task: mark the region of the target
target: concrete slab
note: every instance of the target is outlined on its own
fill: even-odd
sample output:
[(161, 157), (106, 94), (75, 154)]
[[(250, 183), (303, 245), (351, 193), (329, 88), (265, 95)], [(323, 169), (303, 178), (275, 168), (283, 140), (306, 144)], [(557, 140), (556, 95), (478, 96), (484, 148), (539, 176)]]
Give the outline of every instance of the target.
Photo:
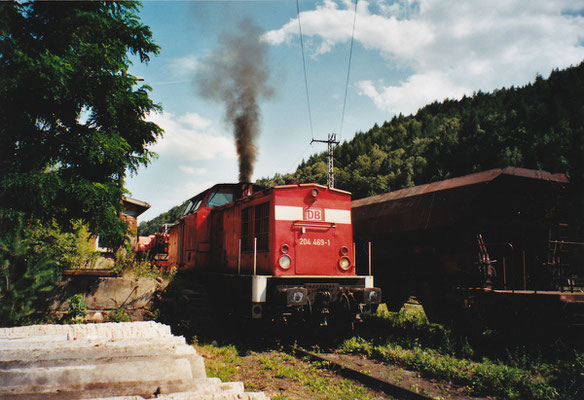
[(0, 399), (12, 400), (114, 398), (129, 400), (137, 400), (158, 395), (169, 400), (178, 399), (245, 399), (262, 400), (268, 398), (262, 393), (245, 393), (242, 382), (224, 383), (215, 378), (207, 378), (202, 357), (180, 337), (173, 336), (168, 326), (152, 322), (133, 322), (129, 323), (116, 323), (73, 325), (46, 325), (0, 329)]

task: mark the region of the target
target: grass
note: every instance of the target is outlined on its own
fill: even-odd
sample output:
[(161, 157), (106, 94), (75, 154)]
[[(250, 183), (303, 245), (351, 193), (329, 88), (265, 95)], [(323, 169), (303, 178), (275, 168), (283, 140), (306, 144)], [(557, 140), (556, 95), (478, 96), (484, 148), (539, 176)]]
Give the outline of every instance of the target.
[[(518, 346), (505, 346), (503, 342), (498, 341), (496, 333), (486, 332), (478, 338), (473, 338), (458, 336), (440, 325), (429, 323), (420, 307), (411, 305), (396, 313), (389, 312), (384, 308), (380, 309), (377, 320), (372, 320), (372, 325), (362, 337), (357, 336), (345, 340), (339, 348), (342, 352), (365, 354), (374, 359), (422, 372), (425, 376), (453, 382), (466, 387), (475, 394), (488, 395), (496, 395), (506, 399), (531, 399), (535, 400), (560, 399), (581, 399), (584, 394), (584, 354), (572, 349), (560, 342), (538, 347)], [(382, 337), (371, 332), (384, 332)]]
[(240, 354), (235, 346), (231, 345), (221, 346), (215, 346), (207, 344), (196, 344), (197, 351), (204, 356), (208, 377), (218, 377), (223, 381), (243, 380), (246, 390), (258, 390), (265, 391), (274, 399), (287, 400), (308, 398), (321, 400), (346, 399), (366, 400), (374, 398), (367, 389), (349, 380), (340, 378), (319, 364), (306, 361), (301, 361), (285, 353), (275, 350), (259, 353), (248, 351), (244, 354)]

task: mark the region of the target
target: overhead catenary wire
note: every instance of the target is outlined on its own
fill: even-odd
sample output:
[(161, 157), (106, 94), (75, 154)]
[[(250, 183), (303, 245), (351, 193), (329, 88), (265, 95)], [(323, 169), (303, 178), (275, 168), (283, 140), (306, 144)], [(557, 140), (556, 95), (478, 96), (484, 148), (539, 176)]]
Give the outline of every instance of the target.
[(286, 169), (287, 171), (291, 170), (294, 166), (298, 167), (298, 162), (299, 162), (301, 158), (303, 158), (305, 154), (309, 147), (313, 147), (313, 145), (311, 141), (305, 148), (297, 159)]
[(342, 136), (346, 106), (349, 83), (351, 67), (354, 40), (356, 21), (358, 0), (355, 0), (354, 16), (353, 21), (352, 32), (351, 37), (349, 57), (348, 64), (346, 80), (344, 97), (343, 106), (341, 117), (341, 122), (339, 132), (339, 140), (341, 140)]
[(311, 139), (314, 139), (313, 125), (312, 120), (310, 101), (309, 91), (308, 86), (307, 73), (304, 47), (303, 40), (302, 28), (301, 23), (299, 5), (299, 0), (296, 0), (297, 16), (299, 28), (299, 34), (301, 47), (303, 66), (305, 87), (306, 93), (308, 112), (309, 122), (311, 135)]

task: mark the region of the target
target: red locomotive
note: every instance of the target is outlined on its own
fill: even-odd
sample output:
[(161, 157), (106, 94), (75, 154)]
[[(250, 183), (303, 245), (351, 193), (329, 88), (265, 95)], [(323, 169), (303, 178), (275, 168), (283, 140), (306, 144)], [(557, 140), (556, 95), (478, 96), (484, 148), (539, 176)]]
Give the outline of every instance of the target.
[(168, 250), (169, 236), (167, 233), (157, 232), (155, 234), (147, 236), (139, 236), (134, 251), (139, 258), (146, 258), (151, 259), (156, 266), (162, 270), (169, 270), (168, 255)]
[(194, 270), (199, 278), (204, 280), (213, 302), (234, 312), (253, 318), (311, 320), (322, 325), (332, 321), (354, 321), (363, 315), (374, 312), (381, 299), (381, 291), (373, 286), (373, 276), (356, 276), (351, 214), (350, 193), (315, 184), (285, 185), (262, 190), (254, 184), (218, 184), (191, 199), (181, 219), (169, 229), (169, 264), (181, 270)]

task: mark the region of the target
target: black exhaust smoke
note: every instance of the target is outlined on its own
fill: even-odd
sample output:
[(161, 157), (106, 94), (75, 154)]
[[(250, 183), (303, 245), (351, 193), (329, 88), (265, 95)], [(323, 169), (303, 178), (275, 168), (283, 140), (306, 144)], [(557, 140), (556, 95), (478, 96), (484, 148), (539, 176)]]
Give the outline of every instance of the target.
[(267, 65), (267, 44), (260, 41), (261, 30), (248, 18), (239, 23), (239, 31), (235, 33), (225, 33), (220, 36), (218, 47), (203, 61), (197, 70), (196, 79), (199, 94), (207, 99), (223, 102), (225, 106), (225, 121), (233, 127), (236, 147), (239, 159), (239, 182), (250, 182), (258, 150), (254, 142), (259, 135), (260, 109), (258, 104), (259, 100), (270, 98), (274, 91), (268, 84), (269, 71)]

